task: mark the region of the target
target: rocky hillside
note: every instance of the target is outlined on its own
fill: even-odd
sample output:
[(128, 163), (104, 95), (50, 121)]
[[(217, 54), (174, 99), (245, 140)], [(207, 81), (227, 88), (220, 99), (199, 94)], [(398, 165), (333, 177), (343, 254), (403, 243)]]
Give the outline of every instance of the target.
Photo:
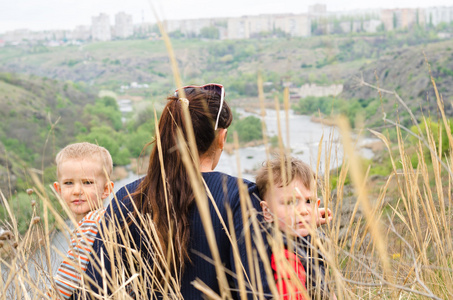
[[(453, 117), (453, 108), (450, 104), (453, 99), (453, 45), (450, 41), (435, 43), (397, 49), (390, 51), (378, 59), (365, 64), (357, 70), (355, 76), (351, 76), (345, 83), (343, 92), (341, 96), (346, 99), (362, 99), (379, 98), (378, 90), (359, 85), (361, 80), (384, 89), (397, 92), (416, 115), (433, 113), (437, 115), (437, 104), (434, 89), (430, 77), (430, 71), (435, 81), (436, 85), (445, 103), (445, 111), (448, 116)], [(396, 99), (393, 95), (383, 94), (384, 111), (390, 112), (395, 110)], [(382, 118), (382, 114), (377, 114), (377, 118)]]

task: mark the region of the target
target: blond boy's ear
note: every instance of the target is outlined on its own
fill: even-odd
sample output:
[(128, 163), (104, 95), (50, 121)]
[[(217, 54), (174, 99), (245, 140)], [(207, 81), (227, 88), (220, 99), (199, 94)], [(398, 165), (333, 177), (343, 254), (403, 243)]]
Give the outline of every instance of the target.
[(57, 193), (61, 193), (61, 188), (59, 182), (55, 181), (53, 184), (53, 186)]
[(101, 198), (103, 199), (107, 198), (113, 191), (114, 189), (114, 182), (110, 181), (109, 181), (105, 184), (103, 193)]
[(274, 221), (273, 216), (268, 206), (267, 202), (263, 201), (260, 201), (260, 205), (262, 209), (263, 213), (264, 220), (269, 223), (272, 223)]

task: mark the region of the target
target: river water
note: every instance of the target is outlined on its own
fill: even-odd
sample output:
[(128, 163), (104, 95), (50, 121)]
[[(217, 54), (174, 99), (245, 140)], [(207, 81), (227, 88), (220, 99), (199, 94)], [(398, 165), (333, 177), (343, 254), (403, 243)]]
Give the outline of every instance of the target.
[[(288, 115), (289, 125), (286, 129), (286, 115), (284, 111), (280, 111), (280, 120), (281, 134), (284, 146), (292, 149), (291, 154), (310, 164), (315, 169), (318, 153), (318, 146), (323, 136), (323, 149), (325, 149), (328, 141), (332, 141), (333, 151), (333, 155), (330, 168), (336, 167), (341, 159), (337, 154), (341, 154), (338, 150), (338, 132), (335, 128), (312, 122), (309, 116), (295, 114), (291, 109)], [(238, 154), (240, 159), (240, 167), (242, 175), (245, 179), (253, 180), (253, 171), (259, 168), (266, 159), (266, 145), (242, 148), (238, 150), (238, 153), (230, 154), (224, 153), (221, 158), (217, 170), (237, 176), (239, 171), (237, 160)], [(274, 110), (268, 109), (264, 118), (268, 137), (276, 136), (279, 134), (277, 112)], [(238, 110), (241, 116), (254, 115), (243, 110)], [(321, 157), (321, 165), (323, 165), (325, 160), (323, 154)]]

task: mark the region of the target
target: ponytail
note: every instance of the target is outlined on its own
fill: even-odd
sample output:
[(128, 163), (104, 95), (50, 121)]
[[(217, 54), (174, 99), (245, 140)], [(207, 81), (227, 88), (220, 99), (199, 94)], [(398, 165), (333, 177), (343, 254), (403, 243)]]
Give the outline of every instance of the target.
[[(152, 141), (153, 147), (150, 157), (147, 174), (131, 196), (138, 210), (133, 212), (136, 217), (139, 211), (143, 216), (148, 215), (153, 221), (164, 257), (166, 258), (170, 245), (173, 249), (174, 257), (169, 262), (169, 268), (173, 275), (181, 275), (189, 258), (190, 222), (189, 214), (194, 202), (194, 195), (186, 168), (184, 166), (181, 154), (177, 146), (177, 130), (180, 129), (184, 137), (186, 143), (188, 143), (187, 128), (182, 109), (182, 105), (188, 105), (190, 115), (199, 155), (203, 155), (211, 148), (216, 136), (214, 128), (215, 118), (218, 112), (220, 102), (220, 98), (218, 94), (200, 89), (194, 89), (186, 94), (186, 99), (181, 100), (175, 97), (167, 97), (168, 102), (164, 109), (160, 118), (158, 128), (161, 139), (163, 166), (162, 171), (156, 141)], [(224, 102), (219, 121), (219, 128), (226, 128), (232, 123), (232, 114), (228, 105)], [(156, 277), (160, 280), (163, 276), (155, 270)], [(179, 274), (173, 274), (175, 270)], [(163, 182), (163, 173), (165, 178)]]

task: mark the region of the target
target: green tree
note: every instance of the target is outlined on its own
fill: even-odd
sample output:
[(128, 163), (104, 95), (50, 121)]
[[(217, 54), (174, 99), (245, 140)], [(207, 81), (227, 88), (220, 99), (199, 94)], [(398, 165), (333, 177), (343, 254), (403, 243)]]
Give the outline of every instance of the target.
[(77, 141), (84, 141), (96, 144), (106, 148), (110, 153), (112, 157), (114, 165), (126, 165), (130, 163), (130, 154), (129, 150), (125, 147), (121, 146), (124, 140), (123, 134), (117, 132), (110, 127), (105, 126), (98, 127), (92, 128), (91, 132), (87, 134), (77, 136)]
[[(263, 138), (262, 133), (261, 123), (260, 119), (254, 116), (248, 116), (248, 117), (233, 122), (232, 126), (229, 127), (230, 133), (236, 131), (240, 142), (247, 142), (255, 140), (259, 140)], [(233, 135), (231, 133), (228, 137), (228, 142), (232, 142)]]
[(104, 97), (96, 100), (94, 105), (89, 104), (85, 106), (84, 112), (87, 118), (93, 118), (92, 125), (96, 126), (107, 125), (114, 128), (117, 131), (121, 129), (123, 124), (121, 119), (122, 117), (121, 113), (119, 110), (116, 100), (110, 97)]

